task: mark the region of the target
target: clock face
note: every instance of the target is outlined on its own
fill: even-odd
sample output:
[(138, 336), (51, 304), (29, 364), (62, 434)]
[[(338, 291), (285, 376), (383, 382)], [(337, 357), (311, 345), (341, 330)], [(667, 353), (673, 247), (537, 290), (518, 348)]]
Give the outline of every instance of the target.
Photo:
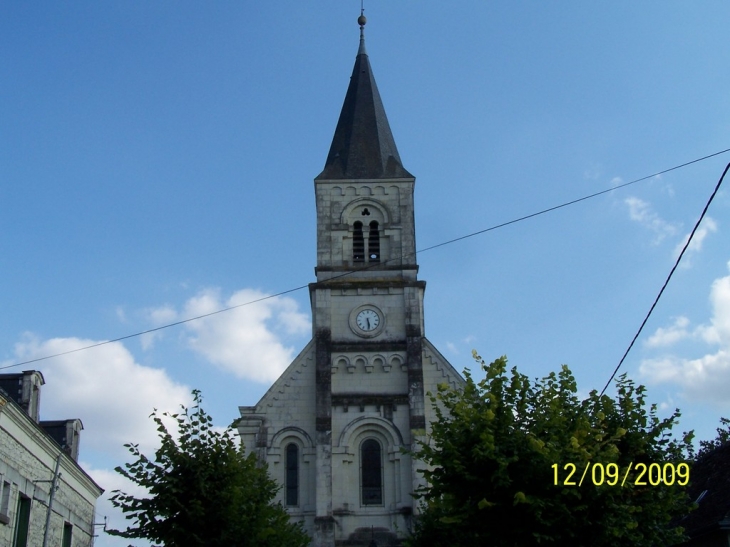
[(379, 336), (384, 330), (386, 326), (386, 317), (384, 313), (375, 306), (371, 304), (365, 304), (351, 310), (349, 317), (349, 326), (353, 333), (358, 336), (364, 338), (373, 338)]
[(378, 313), (371, 309), (366, 309), (361, 311), (357, 314), (356, 319), (357, 326), (365, 332), (369, 332), (375, 330), (380, 324), (380, 317)]

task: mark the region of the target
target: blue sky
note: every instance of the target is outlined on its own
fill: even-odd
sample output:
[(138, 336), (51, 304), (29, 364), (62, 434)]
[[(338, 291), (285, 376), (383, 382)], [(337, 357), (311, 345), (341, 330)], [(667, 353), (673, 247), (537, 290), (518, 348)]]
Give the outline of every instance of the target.
[[(313, 2), (68, 2), (4, 3), (0, 11), (0, 362), (2, 366), (119, 337), (314, 281), (315, 223), (313, 180), (324, 164), (357, 50), (359, 1), (322, 0)], [(726, 2), (425, 2), (366, 2), (368, 52), (404, 166), (416, 176), (417, 244), (423, 248), (621, 184), (730, 147), (730, 107)], [(426, 280), (426, 334), (459, 370), (470, 365), (473, 347), (488, 361), (504, 354), (523, 373), (539, 378), (567, 363), (575, 373), (582, 394), (603, 387), (646, 314), (730, 157), (724, 154), (572, 206), (419, 255), (420, 278)], [(236, 418), (238, 405), (253, 405), (310, 337), (308, 294), (305, 290), (182, 326), (33, 364), (46, 378), (41, 409), (44, 419), (78, 417), (86, 424), (80, 453), (84, 466), (108, 491), (119, 486), (112, 467), (129, 460), (121, 444), (132, 441), (151, 446), (156, 436), (147, 417), (153, 408), (170, 409), (190, 400), (190, 389), (202, 389), (205, 407), (223, 427)], [(678, 406), (684, 414), (678, 430), (696, 429), (699, 438), (711, 438), (721, 416), (730, 416), (730, 296), (730, 193), (726, 185), (715, 199), (698, 236), (621, 371), (648, 387), (649, 398), (665, 413)], [(125, 523), (102, 502), (98, 510), (119, 527)], [(100, 536), (98, 546), (123, 545)]]

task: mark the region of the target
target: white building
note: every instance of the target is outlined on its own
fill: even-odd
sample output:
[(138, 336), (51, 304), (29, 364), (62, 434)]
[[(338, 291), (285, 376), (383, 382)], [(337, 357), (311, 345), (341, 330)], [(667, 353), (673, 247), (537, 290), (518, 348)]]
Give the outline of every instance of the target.
[(270, 473), (283, 485), (279, 497), (294, 519), (303, 521), (315, 547), (368, 546), (373, 538), (379, 547), (397, 545), (410, 530), (417, 508), (411, 494), (424, 481), (417, 467), (421, 466), (402, 450), (414, 448), (416, 441), (424, 440), (433, 416), (426, 392), (435, 392), (439, 382), (461, 387), (464, 380), (424, 336), (424, 281), (417, 279), (414, 209), (414, 177), (403, 167), (389, 126), (365, 48), (362, 17), (360, 47), (324, 170), (314, 179), (317, 213), (317, 253), (316, 282), (310, 284), (314, 337), (256, 405), (242, 408), (238, 429), (246, 448), (268, 463)]
[(84, 428), (79, 419), (45, 422), (39, 421), (40, 390), (44, 382), (42, 374), (36, 371), (26, 371), (20, 374), (0, 374), (0, 547), (39, 547), (43, 546), (86, 547), (93, 545), (95, 502), (103, 491), (83, 470), (77, 463), (80, 430)]

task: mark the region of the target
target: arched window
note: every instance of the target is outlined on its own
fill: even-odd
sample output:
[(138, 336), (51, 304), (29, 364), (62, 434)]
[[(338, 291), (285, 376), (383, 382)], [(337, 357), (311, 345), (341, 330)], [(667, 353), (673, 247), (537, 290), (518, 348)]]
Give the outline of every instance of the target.
[(286, 446), (286, 506), (298, 506), (299, 481), (299, 450), (297, 444), (291, 443)]
[(368, 262), (380, 262), (380, 251), (379, 230), (377, 221), (371, 221), (369, 226), (370, 228), (369, 232), (368, 245)]
[(358, 221), (354, 223), (353, 248), (353, 262), (364, 262), (364, 247), (363, 226), (362, 222)]
[(361, 505), (383, 505), (382, 473), (382, 466), (381, 445), (376, 439), (366, 439), (361, 446), (360, 462), (361, 480)]

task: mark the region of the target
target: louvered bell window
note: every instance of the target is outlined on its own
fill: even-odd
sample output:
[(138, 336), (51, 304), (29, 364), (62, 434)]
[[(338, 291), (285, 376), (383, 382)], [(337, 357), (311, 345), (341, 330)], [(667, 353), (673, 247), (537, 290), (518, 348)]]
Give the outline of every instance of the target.
[(369, 227), (368, 250), (368, 254), (369, 262), (380, 262), (380, 244), (379, 227), (377, 221), (371, 221)]
[(353, 248), (353, 262), (364, 262), (365, 254), (364, 249), (364, 245), (363, 226), (362, 222), (358, 221), (354, 223)]

